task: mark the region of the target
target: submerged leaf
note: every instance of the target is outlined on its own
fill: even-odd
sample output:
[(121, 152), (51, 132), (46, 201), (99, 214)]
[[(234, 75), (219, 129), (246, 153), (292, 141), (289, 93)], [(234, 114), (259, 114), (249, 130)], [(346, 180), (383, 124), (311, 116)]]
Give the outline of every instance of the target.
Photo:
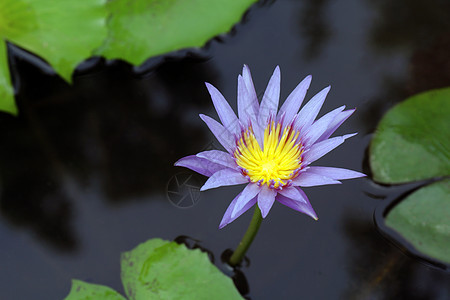
[(111, 0), (108, 4), (109, 10), (112, 14), (108, 22), (109, 34), (105, 44), (98, 50), (98, 54), (103, 55), (109, 59), (123, 59), (140, 66), (149, 57), (185, 48), (203, 46), (207, 41), (215, 36), (229, 31), (233, 25), (241, 20), (243, 14), (255, 0)]
[(388, 214), (386, 218), (386, 225), (394, 229), (407, 239), (416, 249), (431, 257), (450, 263), (450, 178), (430, 185), (420, 189), (409, 196), (394, 207)]
[(72, 280), (72, 286), (71, 290), (69, 294), (64, 300), (86, 300), (90, 299), (103, 300), (125, 300), (125, 298), (117, 292), (110, 288), (105, 286), (94, 284), (88, 283), (78, 280)]
[(127, 296), (131, 299), (242, 299), (230, 279), (219, 271), (209, 260), (206, 254), (197, 249), (189, 250), (183, 245), (158, 239), (152, 239), (123, 254), (121, 263), (122, 271), (121, 277)]
[(383, 183), (394, 184), (450, 175), (450, 87), (426, 92), (413, 96), (391, 109), (383, 118), (378, 126), (370, 147), (370, 163), (375, 181)]

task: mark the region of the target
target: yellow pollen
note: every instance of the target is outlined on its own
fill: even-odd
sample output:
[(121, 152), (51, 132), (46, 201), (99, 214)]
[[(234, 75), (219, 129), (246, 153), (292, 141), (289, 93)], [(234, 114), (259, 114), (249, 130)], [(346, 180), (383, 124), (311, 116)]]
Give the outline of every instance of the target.
[(263, 150), (259, 145), (251, 127), (245, 131), (237, 142), (237, 147), (234, 154), (237, 163), (242, 169), (243, 174), (249, 177), (250, 181), (262, 185), (266, 183), (268, 187), (278, 189), (289, 184), (291, 180), (297, 176), (302, 164), (302, 159), (303, 147), (299, 140), (299, 132), (294, 130), (289, 126), (285, 127), (281, 133), (282, 124), (272, 121), (265, 129), (264, 133)]

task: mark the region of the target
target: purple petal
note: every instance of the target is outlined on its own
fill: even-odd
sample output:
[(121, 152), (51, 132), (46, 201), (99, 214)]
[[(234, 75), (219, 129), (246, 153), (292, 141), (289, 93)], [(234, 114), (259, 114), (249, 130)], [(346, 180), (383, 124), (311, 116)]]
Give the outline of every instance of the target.
[(295, 199), (293, 200), (300, 201), (305, 201), (302, 194), (300, 193), (299, 189), (293, 186), (286, 188), (284, 188), (280, 191), (278, 191), (278, 194), (280, 194), (288, 198)]
[(355, 135), (356, 133), (355, 134), (351, 134), (332, 138), (322, 141), (313, 145), (309, 149), (304, 155), (304, 160), (305, 164), (309, 164), (315, 161), (331, 151), (337, 147), (341, 144), (348, 138)]
[(263, 137), (264, 131), (263, 133), (264, 128), (261, 129), (257, 120), (257, 116), (259, 113), (259, 105), (256, 92), (254, 86), (251, 75), (250, 70), (247, 65), (244, 64), (242, 75), (243, 80), (247, 89), (250, 101), (252, 108), (250, 108), (250, 111), (254, 111), (255, 113), (255, 119), (252, 119), (252, 125), (255, 136), (260, 146), (262, 146)]
[(175, 166), (184, 167), (188, 168), (196, 172), (209, 177), (213, 175), (215, 173), (225, 168), (224, 166), (217, 164), (203, 158), (200, 158), (194, 155), (192, 155), (180, 159), (174, 164)]
[(336, 180), (340, 180), (357, 178), (366, 176), (365, 174), (355, 171), (347, 169), (331, 167), (312, 166), (308, 168), (307, 172), (328, 177)]
[(281, 80), (280, 69), (278, 65), (274, 71), (270, 79), (262, 100), (261, 105), (259, 111), (258, 119), (259, 125), (263, 128), (265, 128), (267, 121), (269, 117), (275, 117), (278, 107), (280, 92), (280, 78)]
[(201, 152), (195, 156), (206, 159), (214, 163), (230, 168), (236, 168), (237, 166), (236, 162), (235, 161), (230, 154), (222, 151), (216, 150), (211, 150), (207, 151)]
[(331, 122), (342, 112), (345, 107), (346, 106), (342, 106), (326, 114), (322, 117), (316, 121), (308, 128), (306, 132), (302, 138), (302, 141), (305, 146), (309, 146), (315, 143), (324, 133), (329, 127)]
[(201, 188), (200, 191), (204, 191), (210, 189), (222, 186), (226, 186), (247, 183), (248, 179), (243, 176), (239, 171), (232, 169), (226, 168), (221, 170), (220, 170), (213, 174), (206, 182)]
[(265, 185), (263, 185), (259, 194), (258, 193), (257, 202), (262, 214), (262, 217), (265, 218), (269, 212), (274, 202), (277, 192), (274, 190), (269, 188)]
[(319, 220), (309, 201), (306, 195), (302, 190), (298, 188), (298, 190), (302, 196), (302, 200), (297, 200), (286, 197), (280, 194), (277, 195), (276, 200), (282, 204), (302, 213), (303, 213), (311, 217), (315, 220)]
[(328, 139), (342, 124), (345, 120), (349, 118), (356, 109), (352, 109), (350, 110), (344, 111), (339, 114), (330, 124), (329, 127), (317, 141), (319, 142)]
[(238, 77), (238, 110), (239, 118), (245, 127), (247, 127), (251, 124), (257, 124), (256, 120), (257, 120), (258, 107), (254, 105), (254, 101), (251, 98), (248, 90), (245, 84), (243, 77), (240, 74)]
[(250, 98), (255, 111), (259, 111), (259, 105), (256, 92), (254, 86), (251, 75), (250, 70), (247, 65), (244, 64), (242, 74), (243, 79), (249, 93)]
[(292, 181), (292, 185), (295, 186), (307, 187), (324, 185), (331, 184), (340, 184), (341, 182), (325, 176), (307, 172), (302, 173)]
[(295, 115), (298, 111), (303, 101), (312, 79), (312, 75), (309, 75), (300, 82), (287, 98), (280, 109), (278, 113), (278, 120), (284, 113), (285, 117), (285, 120), (288, 120), (288, 122), (293, 119)]
[(296, 121), (295, 127), (299, 130), (303, 128), (308, 128), (313, 122), (316, 118), (322, 106), (329, 91), (331, 87), (329, 85), (317, 94), (302, 108), (298, 114)]
[(251, 200), (256, 197), (261, 190), (261, 187), (254, 183), (249, 183), (240, 194), (239, 198), (237, 198), (235, 207), (234, 208), (231, 213), (231, 217), (234, 218), (238, 212), (242, 210), (243, 207)]
[(222, 146), (230, 153), (232, 153), (235, 146), (235, 139), (231, 133), (226, 129), (218, 122), (210, 117), (202, 114), (199, 114), (200, 118), (206, 123), (210, 130), (214, 135)]
[(210, 94), (215, 108), (224, 127), (229, 131), (234, 134), (238, 133), (240, 128), (238, 119), (229, 104), (220, 92), (212, 85), (208, 83), (205, 83), (208, 90)]
[(223, 217), (219, 226), (219, 229), (221, 229), (233, 221), (245, 212), (256, 203), (257, 199), (256, 197), (255, 197), (248, 202), (247, 202), (245, 206), (238, 211), (236, 212), (234, 217), (231, 217), (232, 210), (233, 211), (238, 199), (240, 196), (242, 192), (241, 191), (234, 199), (228, 207)]

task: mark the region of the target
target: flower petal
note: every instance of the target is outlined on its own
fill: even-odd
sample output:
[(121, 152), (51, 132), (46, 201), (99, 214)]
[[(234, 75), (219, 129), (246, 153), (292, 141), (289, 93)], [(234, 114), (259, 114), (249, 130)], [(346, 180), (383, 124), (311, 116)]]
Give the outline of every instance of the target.
[(317, 214), (316, 214), (309, 201), (305, 193), (299, 188), (298, 189), (299, 192), (302, 196), (302, 200), (293, 199), (286, 197), (283, 195), (279, 194), (276, 196), (276, 200), (282, 204), (302, 213), (303, 213), (311, 217), (315, 220), (318, 220)]
[(231, 133), (218, 122), (210, 117), (202, 114), (199, 114), (200, 118), (206, 123), (210, 130), (214, 135), (222, 146), (230, 153), (232, 153), (235, 145), (235, 139)]
[(280, 82), (281, 78), (279, 65), (277, 66), (274, 71), (270, 79), (264, 94), (259, 111), (258, 120), (259, 124), (262, 128), (266, 127), (268, 119), (271, 118), (275, 118), (278, 107), (279, 102), (280, 90)]
[(326, 114), (316, 121), (309, 127), (305, 133), (302, 138), (302, 143), (307, 147), (315, 143), (323, 134), (329, 127), (331, 122), (344, 110), (345, 106), (342, 106)]
[(315, 144), (311, 146), (308, 151), (304, 154), (303, 158), (306, 165), (311, 163), (315, 161), (331, 151), (337, 147), (341, 144), (348, 138), (353, 136), (357, 134), (355, 133), (353, 134), (349, 134), (328, 139)]
[(242, 210), (243, 207), (251, 200), (256, 197), (261, 190), (261, 187), (254, 183), (249, 183), (240, 194), (239, 198), (237, 198), (235, 207), (234, 208), (231, 213), (231, 218), (235, 218), (237, 213)]
[(197, 154), (196, 156), (202, 158), (206, 159), (214, 163), (230, 168), (236, 168), (237, 166), (236, 162), (235, 161), (230, 154), (222, 151), (216, 150), (210, 150), (208, 151), (204, 151)]
[(269, 212), (274, 202), (277, 192), (274, 190), (267, 187), (267, 185), (263, 185), (259, 194), (258, 193), (257, 202), (262, 214), (262, 217), (265, 218)]
[(192, 156), (187, 156), (179, 160), (174, 164), (175, 166), (184, 167), (188, 168), (198, 173), (209, 177), (213, 175), (215, 173), (225, 168), (223, 165), (220, 165), (212, 162), (203, 158), (200, 158), (194, 155), (190, 155)]
[(289, 123), (291, 119), (292, 120), (297, 113), (303, 101), (312, 79), (312, 75), (309, 75), (305, 78), (304, 78), (290, 94), (285, 101), (281, 107), (278, 113), (278, 119), (284, 114), (285, 118)]
[[(255, 119), (259, 110), (259, 105), (256, 92), (253, 83), (251, 76), (250, 71), (247, 65), (244, 65), (242, 73), (242, 77), (241, 75), (238, 76), (238, 109), (244, 110), (248, 112), (255, 112)], [(241, 99), (245, 101), (239, 101), (239, 94), (243, 94), (242, 93), (243, 90), (247, 96), (243, 99)], [(238, 110), (240, 116), (242, 115)], [(239, 87), (240, 83), (241, 87)]]
[(294, 199), (294, 200), (298, 201), (302, 201), (306, 203), (304, 199), (302, 194), (299, 191), (299, 189), (293, 186), (286, 188), (281, 189), (283, 190), (278, 191), (278, 194), (280, 194), (288, 198)]
[(212, 101), (215, 108), (224, 127), (229, 131), (234, 134), (238, 133), (240, 128), (238, 119), (229, 104), (220, 92), (212, 85), (208, 83), (205, 83), (208, 90), (211, 96)]
[(366, 175), (362, 173), (355, 171), (347, 169), (331, 167), (312, 166), (308, 168), (307, 172), (328, 177), (337, 180), (352, 179), (354, 178), (365, 177)]
[(307, 187), (324, 185), (331, 184), (341, 184), (341, 182), (325, 176), (307, 172), (302, 173), (292, 181), (292, 185), (295, 186)]
[(247, 202), (245, 206), (243, 207), (238, 211), (236, 213), (234, 217), (231, 217), (232, 210), (233, 211), (238, 199), (240, 196), (242, 192), (241, 191), (234, 199), (228, 207), (220, 223), (219, 228), (220, 229), (221, 229), (233, 221), (245, 212), (256, 203), (257, 199), (257, 197), (255, 197), (248, 202)]
[(339, 114), (330, 124), (329, 127), (317, 141), (319, 142), (328, 139), (340, 126), (347, 119), (351, 116), (356, 109), (352, 109), (350, 110), (344, 111)]
[(244, 64), (242, 74), (243, 79), (249, 93), (250, 98), (255, 111), (259, 111), (259, 105), (256, 92), (254, 86), (251, 75), (250, 70), (248, 66)]
[[(263, 129), (259, 126), (258, 119), (259, 111), (260, 107), (258, 101), (257, 96), (252, 79), (251, 75), (250, 70), (247, 65), (244, 64), (242, 75), (243, 81), (247, 89), (249, 100), (249, 104), (252, 106), (247, 109), (243, 108), (245, 110), (249, 110), (246, 112), (250, 115), (251, 111), (255, 112), (255, 116), (254, 120), (252, 115), (251, 118), (251, 125), (253, 129), (256, 138), (260, 146), (262, 146), (264, 127)], [(238, 101), (238, 110), (240, 106)], [(238, 111), (239, 115), (242, 115), (239, 113)]]
[(210, 189), (222, 186), (226, 186), (247, 183), (248, 179), (243, 176), (239, 171), (228, 168), (220, 170), (213, 174), (206, 182), (201, 188), (200, 191), (204, 191)]
[(240, 74), (238, 77), (238, 112), (239, 118), (242, 124), (247, 127), (251, 124), (256, 124), (258, 109), (258, 107), (254, 105), (254, 101), (252, 100), (249, 92), (245, 84), (243, 77)]
[(300, 130), (303, 128), (308, 128), (313, 122), (316, 118), (322, 106), (329, 91), (331, 87), (329, 86), (321, 91), (312, 98), (300, 111), (297, 116), (296, 122), (294, 126), (296, 129)]

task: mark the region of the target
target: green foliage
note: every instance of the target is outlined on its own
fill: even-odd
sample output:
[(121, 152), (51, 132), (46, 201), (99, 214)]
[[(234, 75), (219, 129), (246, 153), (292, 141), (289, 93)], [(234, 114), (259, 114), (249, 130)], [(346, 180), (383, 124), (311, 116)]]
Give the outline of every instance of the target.
[(17, 7), (17, 9), (12, 9), (8, 15), (11, 19), (3, 37), (5, 39), (25, 49), (36, 53), (51, 64), (57, 73), (70, 82), (73, 70), (80, 62), (91, 56), (92, 50), (98, 47), (106, 36), (105, 20), (107, 13), (105, 6), (106, 0), (61, 1), (47, 0), (0, 0), (6, 4)]
[(0, 110), (14, 114), (17, 113), (7, 60), (6, 40), (38, 55), (49, 63), (60, 76), (70, 83), (73, 71), (79, 63), (93, 55), (102, 55), (109, 59), (122, 59), (136, 65), (143, 63), (149, 57), (188, 47), (199, 47), (204, 45), (208, 40), (217, 35), (229, 31), (233, 25), (241, 19), (242, 15), (255, 0), (94, 0), (72, 1), (38, 0), (0, 0)]
[(402, 201), (390, 211), (386, 218), (386, 225), (396, 230), (403, 236), (418, 250), (430, 256), (441, 260), (450, 264), (450, 180), (443, 180), (420, 189), (412, 194)]
[[(162, 299), (219, 299), (243, 299), (235, 288), (232, 280), (219, 271), (209, 260), (207, 255), (199, 250), (189, 250), (183, 245), (158, 239), (151, 239), (128, 252), (123, 253), (121, 259), (121, 276), (124, 288), (129, 300)], [(84, 283), (74, 279), (71, 291), (66, 300), (95, 299), (125, 299), (114, 291), (106, 287)]]
[[(370, 163), (375, 181), (392, 184), (402, 183), (419, 180), (450, 176), (450, 88), (429, 91), (413, 96), (391, 109), (383, 118), (378, 126), (370, 147)], [(395, 206), (388, 214), (386, 220), (386, 225), (394, 229), (407, 239), (416, 249), (429, 256), (450, 263), (450, 180), (444, 180), (418, 190)]]
[(105, 23), (107, 12), (105, 8), (105, 0), (61, 1), (47, 0), (0, 0), (0, 90), (0, 109), (12, 113), (16, 113), (7, 61), (7, 54), (4, 50), (6, 41), (11, 42), (42, 57), (66, 80), (70, 82), (72, 72), (80, 62), (91, 56), (92, 50), (100, 46), (107, 34)]
[(166, 242), (159, 239), (152, 239), (140, 245), (133, 250), (122, 254), (122, 279), (126, 293), (130, 299), (242, 299), (240, 295), (235, 288), (231, 279), (222, 274), (215, 266), (211, 264), (206, 254), (202, 252), (198, 249), (194, 250), (188, 250), (184, 245), (180, 245), (174, 242)]
[(391, 109), (383, 118), (378, 126), (370, 147), (370, 163), (373, 174), (374, 180), (381, 183), (395, 184), (449, 175), (450, 169), (450, 87), (445, 89), (433, 90), (413, 96)]
[(0, 41), (0, 110), (14, 114), (17, 114), (17, 109), (14, 102), (14, 92), (11, 84), (10, 75), (8, 67), (8, 61), (7, 54), (6, 43)]
[(135, 65), (141, 65), (147, 58), (180, 49), (191, 47), (201, 47), (210, 39), (219, 34), (229, 31), (233, 25), (241, 19), (242, 15), (255, 0), (137, 0), (133, 1), (127, 0), (113, 0), (108, 3), (108, 9), (112, 14), (108, 22), (109, 35), (104, 45), (99, 49), (97, 53), (109, 59), (124, 59)]
[(125, 300), (125, 298), (117, 292), (110, 288), (105, 286), (87, 283), (79, 280), (72, 280), (72, 286), (71, 290), (69, 294), (64, 300), (94, 300), (92, 299), (99, 300)]

